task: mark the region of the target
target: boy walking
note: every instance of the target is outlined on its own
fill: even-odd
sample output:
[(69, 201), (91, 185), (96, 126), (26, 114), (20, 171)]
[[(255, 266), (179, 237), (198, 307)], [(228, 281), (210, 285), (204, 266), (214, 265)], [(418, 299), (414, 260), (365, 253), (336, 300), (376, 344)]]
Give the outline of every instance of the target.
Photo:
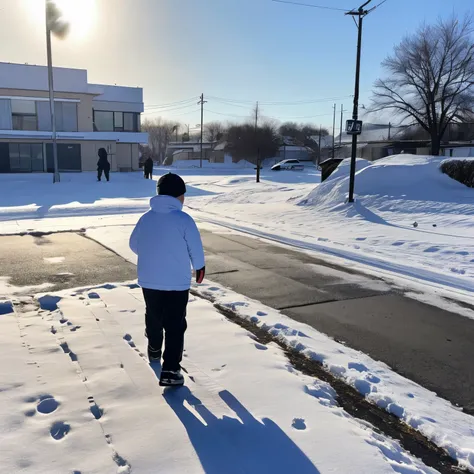
[(187, 328), (186, 311), (191, 283), (191, 266), (196, 272), (196, 281), (201, 284), (205, 275), (205, 258), (200, 235), (194, 220), (187, 214), (182, 211), (186, 189), (185, 183), (178, 175), (170, 173), (161, 177), (157, 185), (158, 195), (152, 198), (150, 202), (151, 209), (140, 218), (130, 238), (130, 247), (134, 253), (138, 255), (138, 283), (142, 288), (146, 305), (146, 333), (148, 340), (148, 356), (150, 362), (160, 362), (162, 353), (163, 339), (165, 344), (160, 385), (165, 386), (183, 385), (184, 378), (180, 371), (184, 342), (184, 334)]

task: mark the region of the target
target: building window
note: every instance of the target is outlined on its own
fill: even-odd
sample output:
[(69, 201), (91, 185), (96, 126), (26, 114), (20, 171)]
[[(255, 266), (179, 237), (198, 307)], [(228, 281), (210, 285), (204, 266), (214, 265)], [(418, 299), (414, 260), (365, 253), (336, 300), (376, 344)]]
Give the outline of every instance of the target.
[(17, 130), (36, 131), (38, 127), (37, 122), (36, 104), (35, 101), (31, 100), (14, 99), (11, 101), (12, 117), (12, 126), (13, 130)]
[(94, 110), (94, 131), (105, 132), (115, 131), (118, 132), (139, 132), (139, 113), (121, 112), (98, 111)]
[(77, 104), (73, 102), (55, 102), (55, 115), (56, 127), (57, 131), (66, 132), (77, 132), (78, 128), (77, 119)]
[(124, 129), (124, 116), (125, 114), (121, 112), (114, 112), (114, 131), (123, 131)]
[(137, 114), (135, 113), (124, 113), (124, 130), (130, 132), (134, 132), (138, 131), (137, 129), (136, 122), (136, 118)]
[(114, 131), (114, 112), (98, 111), (94, 111), (94, 130), (101, 132)]
[(26, 144), (10, 143), (9, 146), (10, 170), (13, 172), (37, 172), (44, 171), (44, 165), (43, 148), (42, 144)]

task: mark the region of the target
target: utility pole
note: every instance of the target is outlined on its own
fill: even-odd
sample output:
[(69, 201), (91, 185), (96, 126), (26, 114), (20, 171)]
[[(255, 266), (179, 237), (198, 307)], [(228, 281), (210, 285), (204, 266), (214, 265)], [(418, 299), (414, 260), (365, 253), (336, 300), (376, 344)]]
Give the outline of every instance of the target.
[(343, 123), (343, 117), (344, 109), (343, 111), (343, 106), (341, 103), (341, 111), (340, 128), (340, 135), (339, 146), (342, 147), (342, 141)]
[(334, 104), (333, 109), (334, 110), (333, 115), (333, 134), (332, 153), (332, 157), (334, 160), (335, 156), (335, 138), (336, 120), (336, 104)]
[(388, 129), (388, 140), (392, 139), (391, 138), (391, 122), (389, 122)]
[(256, 104), (255, 113), (255, 141), (257, 149), (256, 164), (256, 182), (259, 183), (260, 181), (260, 156), (259, 158), (260, 152), (257, 140), (258, 125), (259, 111), (259, 104), (257, 100)]
[(322, 133), (322, 125), (320, 125), (319, 138), (319, 145), (318, 143), (319, 148), (318, 161), (318, 165), (320, 164), (321, 160), (321, 151)]
[(47, 56), (48, 76), (49, 91), (50, 111), (52, 130), (53, 167), (54, 165), (53, 183), (60, 182), (60, 177), (58, 165), (57, 142), (57, 137), (55, 115), (54, 88), (52, 58), (51, 35), (51, 28), (48, 7), (48, 1), (46, 0), (45, 3), (46, 33)]
[(200, 145), (200, 168), (202, 168), (203, 160), (203, 131), (204, 111), (204, 104), (208, 102), (204, 100), (204, 95), (202, 92), (198, 105), (201, 105), (201, 124)]
[[(355, 87), (353, 107), (353, 113), (352, 120), (358, 121), (359, 96), (361, 56), (362, 41), (363, 21), (364, 17), (373, 10), (365, 10), (365, 8), (372, 0), (368, 0), (355, 11), (355, 10), (345, 13), (353, 17), (353, 18), (357, 16), (359, 21), (357, 22), (358, 34), (356, 64)], [(355, 132), (352, 137), (351, 165), (350, 172), (349, 195), (348, 203), (354, 203), (354, 198), (355, 177), (356, 167), (357, 141), (357, 135)]]

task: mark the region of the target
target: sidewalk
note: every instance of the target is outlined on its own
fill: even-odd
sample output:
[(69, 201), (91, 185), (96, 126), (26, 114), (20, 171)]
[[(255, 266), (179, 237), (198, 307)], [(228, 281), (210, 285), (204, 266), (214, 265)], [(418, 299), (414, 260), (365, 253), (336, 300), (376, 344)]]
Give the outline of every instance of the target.
[(94, 473), (235, 473), (271, 472), (324, 473), (334, 472), (381, 473), (406, 472), (428, 473), (435, 472), (407, 454), (397, 445), (349, 416), (338, 406), (330, 386), (294, 371), (279, 347), (260, 345), (244, 330), (224, 318), (206, 301), (192, 298), (189, 309), (189, 328), (183, 365), (189, 373), (185, 389), (160, 389), (155, 374), (146, 361), (143, 328), (143, 303), (140, 290), (133, 285), (108, 285), (88, 291), (69, 291), (40, 298), (41, 309), (26, 300), (12, 312), (5, 306), (0, 322), (1, 345), (0, 369), (2, 384), (0, 392), (0, 414), (3, 430), (0, 455), (0, 472), (47, 473), (81, 472)]

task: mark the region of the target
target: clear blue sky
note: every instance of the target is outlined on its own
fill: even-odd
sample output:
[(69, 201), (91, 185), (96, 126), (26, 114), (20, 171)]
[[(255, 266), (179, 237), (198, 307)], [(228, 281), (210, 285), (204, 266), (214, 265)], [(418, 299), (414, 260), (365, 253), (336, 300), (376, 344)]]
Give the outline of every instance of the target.
[[(270, 0), (58, 0), (69, 12), (73, 22), (69, 39), (54, 42), (54, 61), (57, 66), (87, 68), (91, 82), (138, 86), (144, 87), (147, 117), (161, 116), (194, 125), (200, 120), (197, 104), (175, 110), (171, 108), (150, 112), (149, 106), (171, 103), (198, 96), (202, 91), (205, 95), (245, 101), (289, 102), (329, 98), (343, 98), (335, 101), (350, 111), (355, 63), (356, 29), (351, 19), (341, 12), (274, 3)], [(461, 15), (474, 8), (472, 0), (388, 0), (385, 4), (368, 16), (365, 20), (361, 85), (361, 104), (368, 103), (373, 82), (381, 73), (380, 62), (405, 35), (411, 33), (423, 22), (432, 22), (455, 13)], [(2, 46), (1, 61), (37, 64), (45, 64), (44, 25), (41, 8), (42, 0), (0, 0), (0, 39)], [(263, 116), (331, 126), (332, 101), (313, 104), (289, 106), (262, 105)], [(225, 105), (209, 98), (205, 120), (241, 120), (250, 115), (251, 104)], [(359, 5), (351, 0), (299, 0), (303, 2), (350, 9)], [(375, 5), (382, 0), (372, 0)]]

